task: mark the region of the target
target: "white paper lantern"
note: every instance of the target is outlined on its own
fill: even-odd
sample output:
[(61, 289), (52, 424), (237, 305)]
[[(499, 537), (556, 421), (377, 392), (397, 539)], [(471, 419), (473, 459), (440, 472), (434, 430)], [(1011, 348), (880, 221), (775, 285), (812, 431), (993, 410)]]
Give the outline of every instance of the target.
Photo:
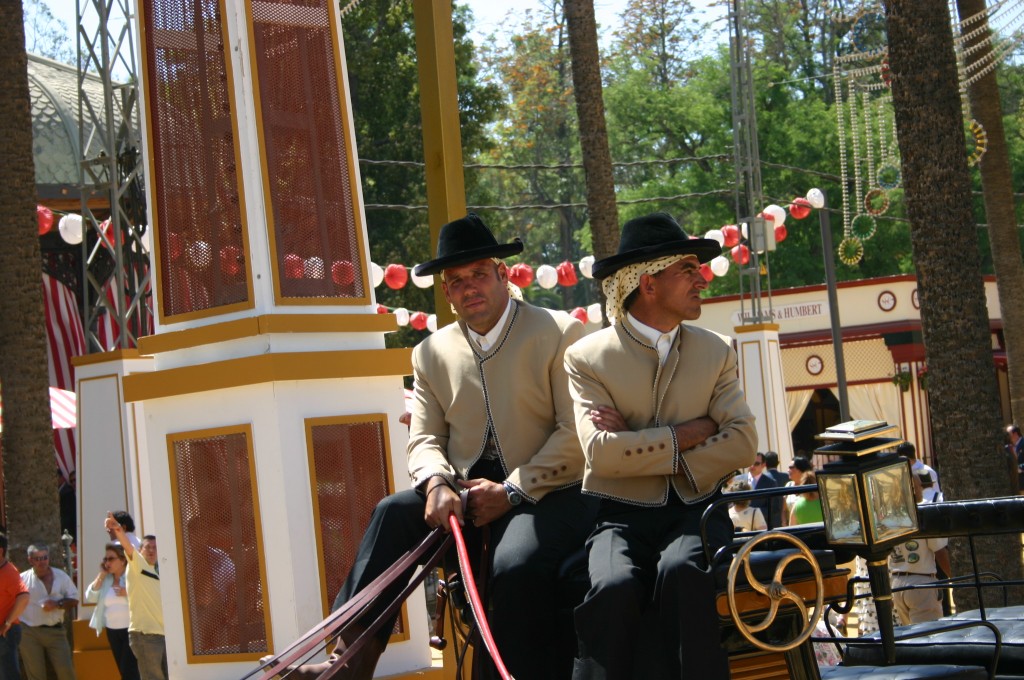
[(579, 269), (583, 276), (588, 279), (593, 278), (593, 265), (595, 261), (595, 257), (591, 255), (582, 258), (579, 262)]
[(419, 288), (427, 288), (433, 285), (434, 281), (433, 275), (422, 276), (418, 276), (413, 273), (410, 273), (411, 279), (415, 286)]
[(557, 283), (558, 278), (557, 271), (553, 266), (545, 264), (539, 266), (536, 270), (536, 280), (539, 286), (545, 289), (552, 289)]
[(212, 249), (209, 243), (202, 241), (195, 241), (188, 246), (186, 250), (186, 255), (190, 264), (197, 269), (204, 269), (210, 266), (212, 262)]
[(405, 326), (409, 324), (410, 319), (410, 315), (409, 311), (405, 308), (398, 308), (394, 309), (393, 314), (395, 315), (398, 326)]
[(822, 191), (817, 188), (812, 188), (807, 192), (806, 197), (812, 208), (817, 209), (823, 208), (825, 204), (825, 197)]
[(720, 229), (711, 229), (705, 234), (704, 238), (712, 240), (718, 242), (720, 246), (724, 246), (724, 235)]
[(74, 245), (81, 244), (83, 237), (83, 217), (79, 214), (71, 213), (61, 217), (58, 224), (58, 229), (61, 236), (64, 241), (69, 244)]
[(744, 240), (749, 240), (748, 229), (748, 223), (744, 221), (741, 225), (741, 235)]
[(770, 215), (773, 219), (772, 227), (777, 227), (784, 224), (786, 217), (786, 210), (780, 206), (775, 204), (773, 204), (766, 207), (763, 212), (767, 215)]
[(384, 275), (384, 271), (381, 266), (371, 261), (370, 268), (371, 272), (371, 281), (374, 288), (378, 287), (383, 281)]
[(427, 318), (427, 327), (428, 331), (432, 333), (437, 331), (437, 318), (436, 314), (430, 314)]
[(721, 277), (728, 273), (730, 265), (729, 264), (729, 260), (723, 256), (717, 256), (710, 261), (709, 265), (712, 272), (716, 276)]
[(601, 324), (603, 316), (601, 305), (600, 303), (593, 303), (586, 308), (589, 323)]
[(323, 259), (317, 256), (313, 256), (304, 261), (304, 276), (308, 279), (323, 279), (325, 275), (325, 268)]

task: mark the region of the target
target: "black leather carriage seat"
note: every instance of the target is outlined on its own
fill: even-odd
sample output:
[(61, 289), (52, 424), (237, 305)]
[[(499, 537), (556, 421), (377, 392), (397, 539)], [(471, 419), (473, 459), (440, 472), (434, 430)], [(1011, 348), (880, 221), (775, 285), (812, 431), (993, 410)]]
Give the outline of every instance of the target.
[(958, 680), (987, 680), (988, 674), (985, 668), (974, 666), (940, 665), (898, 665), (886, 667), (864, 666), (842, 666), (820, 668), (821, 680), (935, 680), (939, 679)]
[[(1019, 534), (1024, 531), (1024, 496), (919, 505), (920, 538), (947, 536), (972, 536), (1002, 534)], [(955, 664), (986, 666), (991, 663), (995, 642), (994, 633), (982, 626), (952, 630), (896, 642), (896, 662), (902, 664)], [(998, 628), (1002, 639), (1002, 646), (996, 671), (996, 677), (1024, 677), (1024, 606), (985, 608), (985, 619)], [(882, 663), (880, 636), (876, 633), (861, 639), (872, 641), (868, 646), (850, 645), (844, 658), (844, 665), (878, 665)], [(948, 624), (981, 619), (979, 610), (973, 610), (937, 621), (896, 627), (895, 635), (926, 633)], [(985, 588), (1000, 587), (998, 582), (984, 582)]]

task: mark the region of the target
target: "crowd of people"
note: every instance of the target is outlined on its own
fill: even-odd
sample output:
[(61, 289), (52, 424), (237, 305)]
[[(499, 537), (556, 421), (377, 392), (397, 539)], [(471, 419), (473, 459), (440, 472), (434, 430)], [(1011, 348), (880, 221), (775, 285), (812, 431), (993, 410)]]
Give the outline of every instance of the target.
[[(103, 524), (110, 538), (96, 576), (86, 589), (85, 602), (96, 604), (89, 624), (99, 636), (105, 631), (121, 680), (168, 680), (156, 543), (155, 536), (136, 537), (133, 518), (125, 511), (109, 512)], [(23, 670), (26, 680), (47, 680), (47, 666), (51, 667), (58, 680), (75, 680), (76, 676), (65, 623), (65, 613), (77, 607), (80, 601), (78, 589), (68, 573), (50, 565), (50, 550), (46, 544), (31, 544), (26, 551), (31, 568), (20, 574), (7, 557), (7, 535), (0, 533), (0, 656), (0, 680), (21, 680)]]

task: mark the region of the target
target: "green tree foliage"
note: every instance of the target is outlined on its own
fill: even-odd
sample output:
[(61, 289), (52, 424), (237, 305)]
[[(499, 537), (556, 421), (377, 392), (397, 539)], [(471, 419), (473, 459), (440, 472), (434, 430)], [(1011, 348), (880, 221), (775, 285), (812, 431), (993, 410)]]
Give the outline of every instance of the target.
[(42, 56), (71, 65), (76, 65), (76, 33), (62, 21), (54, 16), (45, 0), (23, 0), (25, 34), (26, 38), (26, 52)]
[[(524, 166), (512, 171), (489, 170), (481, 176), (479, 192), (468, 189), (469, 203), (492, 201), (504, 206), (533, 205), (552, 207), (534, 210), (520, 209), (488, 214), (488, 222), (505, 238), (520, 236), (526, 245), (521, 260), (535, 267), (542, 263), (554, 265), (566, 260), (574, 262), (589, 252), (589, 238), (584, 239), (583, 229), (586, 217), (584, 172), (580, 166), (580, 147), (573, 89), (568, 35), (561, 0), (547, 0), (540, 15), (528, 11), (522, 25), (513, 30), (507, 42), (492, 40), (482, 55), (488, 76), (500, 89), (506, 105), (506, 117), (493, 127), (496, 145), (478, 158), (485, 163)], [(544, 291), (534, 284), (525, 293), (536, 304), (565, 309), (597, 300), (595, 290), (586, 285)]]
[[(343, 31), (358, 150), (361, 160), (362, 186), (372, 260), (383, 267), (392, 262), (409, 267), (432, 258), (426, 210), (376, 208), (372, 206), (422, 206), (426, 203), (424, 171), (422, 165), (423, 149), (412, 3), (387, 0), (365, 0), (343, 18)], [(501, 106), (496, 88), (477, 79), (476, 49), (467, 36), (468, 9), (456, 7), (453, 23), (463, 146), (469, 156), (491, 146), (486, 130)], [(434, 309), (431, 288), (419, 289), (410, 283), (396, 292), (383, 284), (375, 290), (378, 301), (386, 306), (428, 311)], [(387, 338), (390, 345), (412, 346), (427, 333), (407, 327)], [(374, 164), (370, 161), (405, 161), (401, 163)]]

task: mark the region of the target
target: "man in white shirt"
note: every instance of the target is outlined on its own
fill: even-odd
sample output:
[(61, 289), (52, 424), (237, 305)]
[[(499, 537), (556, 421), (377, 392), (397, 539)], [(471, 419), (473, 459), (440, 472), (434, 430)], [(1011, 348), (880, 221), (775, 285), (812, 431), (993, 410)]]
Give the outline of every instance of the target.
[(904, 442), (897, 447), (896, 453), (905, 457), (911, 462), (911, 470), (915, 477), (921, 482), (922, 490), (922, 501), (928, 503), (941, 502), (943, 499), (936, 471), (919, 459), (915, 446), (909, 442)]
[(78, 604), (79, 594), (75, 585), (66, 572), (49, 566), (49, 547), (44, 544), (33, 544), (28, 547), (28, 559), (33, 567), (21, 573), (22, 580), (29, 593), (29, 603), (20, 618), (23, 629), (20, 650), (25, 672), (28, 680), (47, 680), (46, 661), (47, 657), (59, 680), (72, 680), (76, 679), (64, 623), (65, 611), (73, 608)]
[[(906, 542), (894, 546), (889, 558), (889, 565), (893, 589), (932, 582), (952, 572), (947, 548), (948, 538), (919, 539), (912, 538)], [(912, 589), (893, 593), (893, 600), (902, 625), (937, 620), (943, 616), (942, 596), (944, 590), (933, 588)], [(915, 477), (914, 482), (915, 492), (920, 502), (922, 495), (922, 483)]]

